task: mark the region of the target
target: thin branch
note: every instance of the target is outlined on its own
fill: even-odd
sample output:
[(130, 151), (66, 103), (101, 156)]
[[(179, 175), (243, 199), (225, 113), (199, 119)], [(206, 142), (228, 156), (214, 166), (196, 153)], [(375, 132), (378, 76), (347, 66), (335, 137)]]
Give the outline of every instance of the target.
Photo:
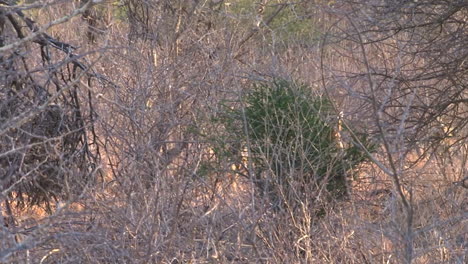
[(40, 28), (36, 31), (21, 39), (15, 42), (5, 46), (1, 47), (0, 48), (0, 53), (5, 52), (9, 50), (14, 49), (20, 46), (29, 41), (33, 41), (44, 33), (50, 28), (56, 25), (58, 25), (64, 23), (68, 21), (72, 18), (78, 15), (83, 13), (90, 7), (94, 0), (90, 0), (80, 8), (76, 9), (70, 14), (68, 15), (53, 21), (44, 26)]

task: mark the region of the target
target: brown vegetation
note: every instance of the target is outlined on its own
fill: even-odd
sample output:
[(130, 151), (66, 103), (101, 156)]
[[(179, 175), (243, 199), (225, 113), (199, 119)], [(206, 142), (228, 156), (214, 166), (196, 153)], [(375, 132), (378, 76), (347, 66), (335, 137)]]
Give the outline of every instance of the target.
[[(353, 1), (212, 0), (26, 1), (0, 0), (0, 213), (0, 263), (19, 263), (467, 263), (467, 255), (468, 99), (468, 4), (462, 0), (379, 1), (375, 0)], [(278, 79), (304, 84), (315, 97), (330, 100), (331, 109), (317, 115), (342, 150), (351, 147), (367, 158), (345, 170), (347, 197), (335, 198), (329, 184), (336, 170), (317, 173), (318, 168), (332, 168), (344, 154), (324, 148), (319, 166), (307, 155), (307, 166), (290, 166), (279, 176), (271, 169), (275, 160), (260, 155), (249, 124), (246, 98), (256, 84), (270, 84)], [(270, 142), (265, 138), (266, 149), (304, 153), (305, 149), (283, 142)], [(288, 197), (280, 207), (258, 187), (260, 179), (279, 197)], [(238, 113), (238, 119), (226, 119), (226, 111)], [(306, 172), (313, 179), (304, 181)]]

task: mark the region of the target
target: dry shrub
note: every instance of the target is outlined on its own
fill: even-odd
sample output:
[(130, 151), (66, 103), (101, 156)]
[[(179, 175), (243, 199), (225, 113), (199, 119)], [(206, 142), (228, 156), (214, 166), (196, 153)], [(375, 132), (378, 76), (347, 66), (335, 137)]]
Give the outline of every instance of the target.
[[(452, 183), (466, 177), (466, 116), (463, 67), (450, 67), (442, 82), (410, 79), (420, 74), (410, 69), (429, 69), (426, 76), (441, 77), (425, 66), (435, 64), (442, 74), (450, 54), (461, 54), (455, 62), (463, 61), (464, 47), (464, 22), (461, 1), (453, 1), (454, 14), (448, 16), (440, 38), (434, 38), (439, 51), (446, 43), (451, 45), (441, 60), (428, 49), (414, 61), (408, 50), (397, 50), (384, 26), (392, 25), (392, 18), (411, 22), (410, 12), (403, 16), (395, 15), (398, 10), (428, 10), (429, 1), (408, 2), (378, 1), (353, 2), (349, 1), (302, 1), (300, 12), (295, 12), (295, 3), (265, 1), (266, 11), (259, 26), (253, 24), (256, 5), (247, 3), (247, 15), (239, 14), (224, 1), (133, 1), (123, 1), (127, 7), (109, 7), (114, 15), (108, 30), (113, 34), (82, 41), (72, 28), (88, 28), (87, 20), (78, 19), (50, 30), (65, 39), (71, 39), (85, 50), (97, 50), (85, 57), (90, 60), (105, 54), (94, 66), (96, 71), (106, 76), (91, 85), (70, 88), (78, 93), (84, 124), (73, 127), (77, 104), (66, 93), (56, 101), (48, 103), (16, 130), (1, 140), (0, 156), (9, 158), (13, 138), (37, 138), (26, 127), (34, 123), (35, 134), (42, 134), (38, 144), (26, 147), (48, 153), (35, 159), (59, 162), (57, 168), (80, 174), (72, 169), (81, 162), (66, 162), (67, 138), (78, 129), (81, 142), (93, 138), (80, 132), (94, 124), (99, 143), (89, 148), (92, 152), (98, 145), (103, 155), (103, 181), (79, 190), (80, 195), (67, 197), (52, 205), (49, 213), (32, 213), (12, 208), (13, 222), (3, 202), (1, 208), (5, 218), (0, 218), (0, 261), (26, 263), (310, 263), (466, 263), (466, 189)], [(356, 178), (348, 185), (349, 198), (342, 200), (324, 196), (324, 189), (295, 180), (275, 191), (286, 198), (281, 210), (273, 210), (270, 197), (260, 195), (243, 147), (234, 141), (237, 137), (221, 134), (223, 127), (212, 121), (221, 112), (220, 103), (236, 101), (251, 88), (250, 84), (277, 76), (304, 81), (319, 93), (327, 92), (335, 107), (344, 112), (344, 143), (356, 141), (353, 132), (364, 131), (376, 140), (389, 139), (391, 149), (383, 147), (372, 153), (374, 163), (359, 166)], [(11, 61), (16, 68), (2, 71), (1, 102), (2, 116), (14, 117), (40, 106), (31, 77), (50, 94), (55, 91), (52, 82), (43, 81), (58, 73), (59, 88), (69, 85), (73, 75), (68, 69), (71, 58), (58, 65), (61, 57), (51, 51), (54, 68), (50, 76), (42, 61), (39, 43), (27, 43), (35, 49), (18, 48), (28, 62), (24, 63), (21, 56), (13, 52), (2, 57), (4, 70)], [(403, 70), (413, 75), (400, 82), (395, 93), (388, 93), (392, 78), (381, 74), (399, 72), (395, 64), (385, 58), (405, 57)], [(366, 34), (374, 40), (389, 37), (366, 46), (372, 71), (363, 67), (358, 34)], [(74, 8), (73, 3), (60, 1), (61, 10), (54, 5), (40, 10), (55, 17)], [(7, 105), (16, 101), (7, 99), (14, 80), (24, 92), (12, 96), (23, 99), (15, 109)], [(237, 156), (229, 158), (217, 152), (211, 139), (220, 134), (218, 140)], [(387, 3), (381, 19), (367, 19), (375, 3)], [(379, 83), (373, 100), (365, 78), (370, 71)], [(309, 26), (322, 32), (312, 36), (302, 36), (296, 42), (294, 34)], [(10, 24), (5, 24), (1, 35), (6, 43), (17, 36)], [(394, 158), (398, 174), (388, 173), (389, 157)], [(10, 170), (19, 173), (14, 167), (1, 164), (0, 173)], [(5, 10), (18, 10), (1, 5), (0, 19), (5, 19)], [(293, 169), (283, 175), (300, 178), (301, 174)], [(100, 119), (91, 119), (90, 101)], [(286, 10), (277, 21), (267, 16)], [(378, 131), (379, 108), (383, 127), (384, 134)], [(408, 105), (409, 91), (415, 91), (413, 104)], [(303, 17), (305, 10), (314, 10), (313, 18)], [(288, 35), (283, 31), (294, 25), (301, 25)], [(401, 196), (392, 175), (401, 180)], [(424, 38), (424, 29), (417, 27), (417, 38)], [(408, 225), (408, 208), (412, 209), (412, 223)], [(424, 21), (424, 13), (417, 13), (417, 21)], [(401, 37), (405, 41), (411, 30), (407, 29)], [(423, 44), (398, 46), (423, 48)], [(46, 138), (50, 130), (59, 137)], [(79, 151), (70, 154), (74, 158), (84, 154)], [(408, 199), (409, 208), (402, 203), (403, 198)], [(352, 29), (350, 19), (359, 24)], [(29, 76), (25, 65), (33, 67)], [(65, 187), (54, 180), (52, 186)], [(380, 27), (369, 23), (381, 21)], [(323, 40), (321, 47), (314, 38)], [(2, 122), (0, 128), (10, 128)], [(235, 136), (247, 135), (242, 131)]]
[[(17, 206), (43, 205), (47, 208), (58, 199), (67, 199), (81, 194), (88, 184), (94, 180), (97, 167), (99, 163), (99, 152), (93, 126), (96, 113), (93, 108), (92, 101), (85, 88), (79, 82), (86, 82), (90, 87), (93, 74), (89, 73), (89, 67), (81, 62), (72, 45), (57, 40), (45, 33), (38, 34), (34, 41), (21, 43), (26, 34), (32, 34), (39, 30), (35, 23), (20, 9), (8, 8), (8, 2), (2, 9), (2, 33), (3, 41), (2, 48), (7, 48), (0, 61), (2, 85), (0, 89), (1, 152), (0, 161), (1, 168), (0, 185), (3, 198), (12, 198)], [(5, 8), (11, 11), (5, 15)], [(19, 43), (8, 48), (13, 43)], [(64, 59), (63, 54), (67, 54)]]

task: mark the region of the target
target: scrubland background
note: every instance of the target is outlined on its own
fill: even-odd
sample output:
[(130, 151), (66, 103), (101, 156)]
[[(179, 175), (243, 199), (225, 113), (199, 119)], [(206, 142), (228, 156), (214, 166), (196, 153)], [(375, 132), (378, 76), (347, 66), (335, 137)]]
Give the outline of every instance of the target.
[[(24, 1), (0, 0), (0, 199), (0, 262), (9, 263), (467, 263), (468, 113), (468, 2), (461, 0), (442, 1), (434, 0), (291, 1), (275, 0), (136, 0), (102, 1), (41, 0)], [(228, 109), (245, 109), (244, 96), (256, 85), (273, 83), (276, 79), (305, 85), (313, 95), (331, 100), (333, 108), (327, 121), (342, 144), (359, 147), (367, 157), (347, 180), (348, 197), (341, 199), (328, 199), (324, 187), (299, 186), (291, 191), (306, 192), (294, 205), (275, 209), (270, 196), (262, 194), (256, 186), (250, 147), (238, 140), (248, 127), (242, 122), (219, 122)], [(361, 144), (357, 135), (366, 135), (374, 144), (372, 150)]]

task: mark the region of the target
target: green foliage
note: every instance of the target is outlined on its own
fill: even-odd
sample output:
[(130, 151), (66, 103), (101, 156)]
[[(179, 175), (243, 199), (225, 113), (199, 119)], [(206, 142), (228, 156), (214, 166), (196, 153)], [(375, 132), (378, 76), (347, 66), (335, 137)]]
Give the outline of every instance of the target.
[[(307, 87), (299, 85), (283, 80), (279, 80), (269, 84), (264, 84), (254, 87), (253, 91), (245, 98), (247, 105), (245, 113), (248, 124), (248, 136), (252, 144), (253, 159), (257, 165), (272, 171), (277, 183), (289, 185), (290, 180), (299, 181), (303, 184), (307, 184), (327, 178), (334, 187), (331, 191), (341, 194), (345, 193), (345, 176), (342, 163), (335, 158), (341, 154), (335, 134), (334, 128), (325, 121), (326, 117), (330, 115), (332, 107), (330, 101), (323, 97), (313, 97)], [(291, 174), (301, 175), (302, 179), (289, 179)]]
[[(367, 155), (361, 148), (352, 145), (343, 149), (336, 134), (337, 118), (332, 110), (332, 105), (328, 98), (313, 95), (309, 87), (284, 80), (277, 80), (270, 83), (262, 83), (254, 86), (252, 90), (243, 97), (245, 107), (243, 111), (239, 108), (225, 107), (224, 115), (218, 119), (234, 140), (246, 146), (249, 141), (252, 155), (248, 159), (254, 165), (258, 179), (258, 187), (263, 191), (272, 192), (277, 199), (280, 195), (274, 189), (265, 190), (265, 185), (280, 187), (283, 193), (298, 186), (303, 186), (303, 190), (321, 185), (325, 186), (333, 198), (344, 198), (347, 193), (346, 181), (358, 164), (367, 160)], [(368, 139), (362, 135), (361, 142), (366, 146), (370, 145)], [(220, 154), (226, 155), (227, 151), (219, 151)], [(243, 133), (245, 126), (247, 133)]]
[(323, 154), (337, 151), (331, 136), (334, 130), (324, 122), (320, 116), (321, 113), (326, 113), (330, 108), (329, 102), (323, 98), (312, 100), (307, 94), (306, 87), (297, 86), (282, 80), (268, 85), (262, 85), (255, 87), (253, 92), (246, 97), (247, 105), (245, 112), (248, 123), (249, 136), (254, 145), (253, 151), (258, 158), (262, 157), (268, 160), (275, 174), (279, 175), (291, 169), (302, 169), (308, 172), (314, 169), (318, 172), (323, 172), (325, 168), (314, 168), (317, 162), (311, 162), (323, 158)]

